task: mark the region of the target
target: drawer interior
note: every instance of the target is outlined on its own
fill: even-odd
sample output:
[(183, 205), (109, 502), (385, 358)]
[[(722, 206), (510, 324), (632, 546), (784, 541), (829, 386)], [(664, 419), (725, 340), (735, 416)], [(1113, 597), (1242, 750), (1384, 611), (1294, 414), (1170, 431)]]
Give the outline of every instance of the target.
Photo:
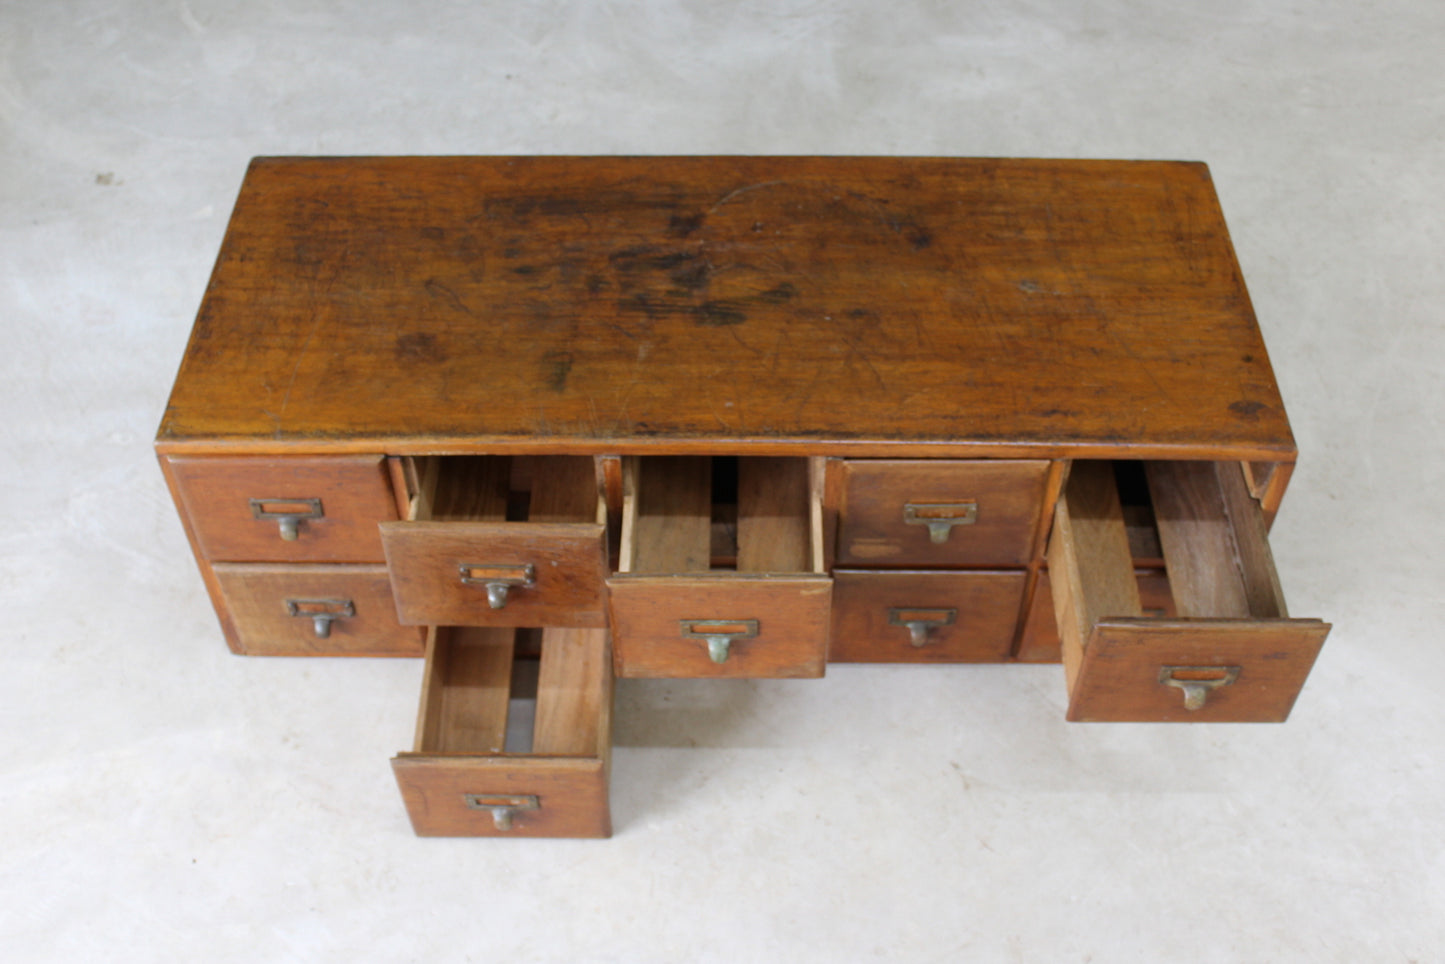
[(610, 830), (607, 803), (607, 772), (610, 750), (612, 668), (605, 629), (522, 630), (496, 627), (433, 627), (429, 633), (423, 687), (413, 750), (394, 757), (393, 768), (415, 829), (421, 835), (606, 836)]
[[(1175, 719), (1272, 720), (1286, 716), (1329, 628), (1317, 619), (1290, 619), (1269, 548), (1264, 517), (1238, 462), (1154, 461), (1126, 467), (1106, 462), (1075, 462), (1058, 501), (1049, 551), (1050, 583), (1071, 697), (1070, 719), (1161, 720)], [(1145, 614), (1134, 569), (1148, 559), (1155, 538), (1169, 588), (1175, 618), (1149, 619)]]
[(667, 456), (624, 459), (622, 534), (618, 571), (635, 575), (730, 573), (824, 573), (821, 531), (821, 467), (813, 459), (780, 457), (720, 457)]
[(606, 522), (595, 459), (583, 456), (431, 456), (408, 460), (406, 472), (410, 521), (577, 523)]

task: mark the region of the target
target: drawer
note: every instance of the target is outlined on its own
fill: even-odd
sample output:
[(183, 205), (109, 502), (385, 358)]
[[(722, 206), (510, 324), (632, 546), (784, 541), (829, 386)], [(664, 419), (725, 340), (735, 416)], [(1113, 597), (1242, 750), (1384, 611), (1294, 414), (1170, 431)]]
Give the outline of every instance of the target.
[[(1022, 631), (1017, 659), (1023, 662), (1059, 662), (1062, 658), (1061, 647), (1049, 573), (1045, 570), (1040, 572)], [(1142, 614), (1149, 618), (1171, 617), (1176, 615), (1167, 577), (1162, 570), (1137, 568), (1138, 557), (1136, 552), (1135, 576), (1139, 592)]]
[(1031, 557), (1044, 499), (1049, 462), (1041, 460), (849, 460), (841, 463), (842, 482), (836, 562), (841, 565), (880, 566), (1012, 566), (1025, 564)]
[(1080, 721), (1173, 721), (1280, 722), (1287, 717), (1330, 627), (1318, 619), (1289, 619), (1269, 548), (1264, 521), (1237, 462), (1149, 462), (1143, 467), (1177, 617), (1165, 619), (1145, 618), (1133, 570), (1113, 465), (1106, 462), (1075, 462), (1056, 509), (1049, 550), (1051, 585), (1070, 696), (1068, 719)]
[(810, 460), (795, 458), (646, 457), (623, 460), (624, 496), (620, 572), (609, 580), (616, 673), (625, 677), (819, 677), (825, 672), (832, 584), (822, 565), (820, 465)]
[(538, 626), (605, 627), (605, 581), (608, 573), (605, 516), (592, 457), (462, 457), (437, 459), (425, 464), (415, 519), (382, 524), (380, 531), (401, 623), (413, 625)]
[(241, 653), (249, 655), (292, 656), (420, 656), (423, 652), (423, 632), (417, 628), (398, 625), (387, 570), (381, 565), (298, 565), (217, 563), (213, 567), (220, 596), (235, 625)]
[(376, 524), (397, 518), (397, 509), (382, 455), (313, 457), (169, 457), (169, 468), (202, 555), (213, 561), (242, 562), (383, 562), (384, 556)]
[[(393, 771), (415, 832), (427, 836), (607, 837), (611, 831), (608, 791), (612, 690), (612, 670), (606, 630), (561, 628), (542, 631), (540, 663), (533, 667), (534, 692), (519, 692), (527, 675), (518, 671), (518, 630), (492, 627), (437, 627), (429, 630), (423, 688), (414, 749), (392, 758)], [(515, 719), (528, 701), (533, 705), (530, 732)]]
[(879, 572), (835, 571), (833, 618), (829, 656), (831, 662), (992, 662), (1008, 660), (1018, 619), (1026, 576), (1023, 572), (959, 571), (893, 571)]

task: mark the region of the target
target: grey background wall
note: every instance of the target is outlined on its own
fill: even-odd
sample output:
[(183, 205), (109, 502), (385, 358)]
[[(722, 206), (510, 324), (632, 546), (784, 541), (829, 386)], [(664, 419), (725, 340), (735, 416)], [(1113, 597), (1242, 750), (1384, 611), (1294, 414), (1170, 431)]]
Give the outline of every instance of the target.
[[(1427, 961), (1445, 958), (1445, 711), (1440, 499), (1445, 282), (1445, 6), (1428, 2), (1226, 2), (712, 3), (18, 2), (0, 2), (0, 679), (0, 945), (7, 960), (1076, 961)], [(265, 661), (227, 655), (149, 448), (247, 158), (268, 153), (866, 153), (1201, 159), (1210, 163), (1303, 454), (1273, 540), (1292, 606), (1337, 626), (1290, 722), (1283, 727), (1066, 726), (1058, 667), (835, 668), (824, 683), (620, 684), (611, 842), (422, 841), (411, 836), (386, 760), (409, 743), (421, 666), (414, 661)]]

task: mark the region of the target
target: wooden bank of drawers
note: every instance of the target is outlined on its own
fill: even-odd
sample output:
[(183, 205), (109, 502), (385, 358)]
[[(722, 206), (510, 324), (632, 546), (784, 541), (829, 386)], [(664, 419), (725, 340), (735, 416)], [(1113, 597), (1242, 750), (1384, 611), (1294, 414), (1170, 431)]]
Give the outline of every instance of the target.
[(628, 456), (620, 459), (620, 513), (609, 545), (605, 460), (587, 456), (445, 456), (398, 460), (375, 455), (301, 458), (185, 457), (167, 463), (221, 615), (240, 652), (258, 655), (422, 655), (427, 659), (415, 745), (392, 763), (413, 828), (420, 836), (608, 836), (611, 692), (613, 677), (820, 677), (830, 662), (949, 662), (1064, 661), (1071, 721), (1284, 720), (1329, 628), (1321, 621), (1288, 618), (1268, 549), (1263, 514), (1238, 463), (1003, 460), (831, 460), (797, 457)]
[(1188, 162), (728, 155), (724, 157), (256, 158), (248, 169), (155, 441), (230, 646), (250, 655), (428, 655), (417, 742), (394, 766), (418, 834), (604, 835), (612, 677), (822, 677), (828, 662), (1064, 662), (1071, 720), (1277, 720), (1287, 713), (1329, 626), (1288, 617), (1263, 532), (1290, 480), (1297, 448), (1207, 166)]

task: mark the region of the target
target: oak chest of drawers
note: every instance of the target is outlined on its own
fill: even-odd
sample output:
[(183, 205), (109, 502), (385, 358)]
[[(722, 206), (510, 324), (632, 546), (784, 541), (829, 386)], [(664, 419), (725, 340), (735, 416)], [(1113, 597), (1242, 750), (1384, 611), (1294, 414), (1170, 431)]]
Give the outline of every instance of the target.
[[(1283, 721), (1330, 627), (1288, 615), (1266, 539), (1297, 452), (1206, 167), (1194, 163), (935, 159), (717, 158), (268, 158), (250, 165), (157, 438), (159, 455), (229, 645), (240, 654), (413, 656), (427, 660), (415, 744), (392, 764), (417, 834), (606, 836), (612, 681), (617, 677), (823, 677), (829, 662), (1061, 662), (1073, 721)], [(536, 697), (529, 728), (511, 710), (521, 693)]]

